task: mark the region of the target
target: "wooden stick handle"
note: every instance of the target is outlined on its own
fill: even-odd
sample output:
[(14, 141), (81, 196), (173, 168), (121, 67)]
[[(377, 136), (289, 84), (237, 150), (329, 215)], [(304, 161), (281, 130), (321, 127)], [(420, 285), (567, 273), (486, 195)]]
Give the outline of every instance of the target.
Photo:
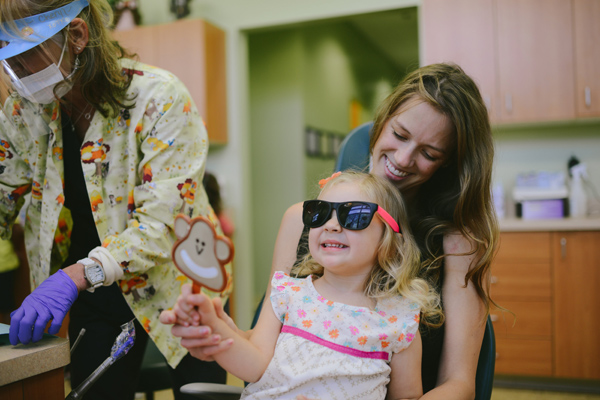
[(192, 288), (192, 293), (196, 294), (200, 293), (202, 285), (196, 282), (194, 282)]

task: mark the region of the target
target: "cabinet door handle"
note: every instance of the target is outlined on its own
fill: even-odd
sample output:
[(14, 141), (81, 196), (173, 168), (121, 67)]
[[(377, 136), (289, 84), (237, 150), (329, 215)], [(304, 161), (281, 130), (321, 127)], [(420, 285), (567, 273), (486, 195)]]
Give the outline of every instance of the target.
[(564, 259), (566, 258), (567, 246), (566, 248), (567, 243), (567, 239), (564, 237), (560, 239), (561, 251), (561, 255), (562, 259)]
[(584, 90), (585, 100), (585, 104), (587, 108), (591, 107), (591, 88), (588, 86), (586, 86)]
[(498, 315), (494, 314), (490, 314), (490, 319), (493, 323), (494, 322), (498, 321), (498, 317), (499, 319)]
[(505, 97), (505, 106), (506, 110), (508, 113), (512, 113), (513, 106), (512, 103), (512, 96), (509, 94), (508, 93)]
[(490, 279), (490, 283), (492, 284), (496, 284), (498, 281), (498, 280), (497, 276), (493, 276), (493, 274)]

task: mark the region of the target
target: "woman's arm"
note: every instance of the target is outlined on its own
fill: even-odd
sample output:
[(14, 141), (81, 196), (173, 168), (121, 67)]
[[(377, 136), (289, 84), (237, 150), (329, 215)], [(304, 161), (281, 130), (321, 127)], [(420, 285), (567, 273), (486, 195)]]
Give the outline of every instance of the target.
[[(264, 306), (271, 311), (263, 313), (252, 334), (249, 338), (241, 336), (238, 331), (231, 328), (226, 322), (219, 318), (211, 300), (205, 294), (188, 294), (179, 298), (176, 309), (188, 309), (196, 307), (201, 316), (203, 323), (211, 328), (213, 332), (221, 336), (225, 342), (233, 338), (233, 343), (230, 349), (215, 355), (215, 360), (225, 369), (239, 378), (249, 382), (255, 382), (262, 376), (272, 358), (276, 342), (281, 329), (281, 323), (277, 318), (268, 303)], [(189, 349), (191, 354), (195, 356), (195, 347), (190, 345), (187, 337), (183, 336), (180, 344)], [(195, 338), (191, 338), (192, 344)]]
[[(445, 326), (445, 334), (436, 389), (435, 388), (422, 397), (427, 400), (442, 399), (473, 399), (475, 395), (475, 379), (479, 354), (485, 329), (486, 310), (471, 281), (464, 287), (465, 276), (477, 256), (473, 254), (460, 256), (446, 256), (444, 269), (445, 275), (442, 291), (446, 319)], [(472, 251), (472, 244), (467, 238), (460, 234), (449, 234), (444, 237), (444, 254), (455, 254), (468, 253)]]
[(391, 371), (386, 400), (402, 400), (417, 399), (421, 397), (423, 393), (421, 378), (421, 369), (422, 343), (420, 334), (417, 329), (415, 337), (409, 347), (400, 352), (393, 355), (390, 365)]
[[(304, 226), (302, 220), (302, 215), (303, 203), (296, 203), (287, 209), (283, 216), (279, 231), (276, 239), (269, 282), (270, 283), (275, 271), (282, 271), (289, 274), (296, 260), (296, 252), (299, 241), (301, 237)], [(270, 286), (266, 291), (270, 294)]]

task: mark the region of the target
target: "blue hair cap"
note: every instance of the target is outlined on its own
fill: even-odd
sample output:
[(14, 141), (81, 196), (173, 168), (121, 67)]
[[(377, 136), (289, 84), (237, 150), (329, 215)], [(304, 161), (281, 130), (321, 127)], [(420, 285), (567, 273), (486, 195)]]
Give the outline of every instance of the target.
[[(18, 55), (37, 46), (52, 37), (66, 27), (83, 9), (89, 5), (89, 0), (76, 0), (60, 8), (14, 21), (14, 25), (3, 22), (0, 32), (0, 40), (6, 42), (6, 45), (0, 49), (0, 60), (2, 60)], [(18, 32), (13, 31), (16, 25)]]

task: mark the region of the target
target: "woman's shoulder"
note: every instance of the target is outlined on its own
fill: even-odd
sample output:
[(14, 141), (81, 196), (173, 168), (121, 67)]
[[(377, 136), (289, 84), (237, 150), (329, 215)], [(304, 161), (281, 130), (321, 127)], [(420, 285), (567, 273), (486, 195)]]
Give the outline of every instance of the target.
[(302, 225), (302, 217), (301, 219), (303, 208), (303, 202), (298, 202), (289, 207), (285, 212), (282, 219), (282, 224), (291, 225)]
[(146, 64), (137, 60), (126, 58), (121, 58), (119, 61), (124, 74), (132, 76), (132, 86), (146, 87), (153, 84), (158, 85), (162, 85), (169, 83), (176, 85), (180, 84), (183, 85), (179, 79), (172, 73), (166, 70)]

